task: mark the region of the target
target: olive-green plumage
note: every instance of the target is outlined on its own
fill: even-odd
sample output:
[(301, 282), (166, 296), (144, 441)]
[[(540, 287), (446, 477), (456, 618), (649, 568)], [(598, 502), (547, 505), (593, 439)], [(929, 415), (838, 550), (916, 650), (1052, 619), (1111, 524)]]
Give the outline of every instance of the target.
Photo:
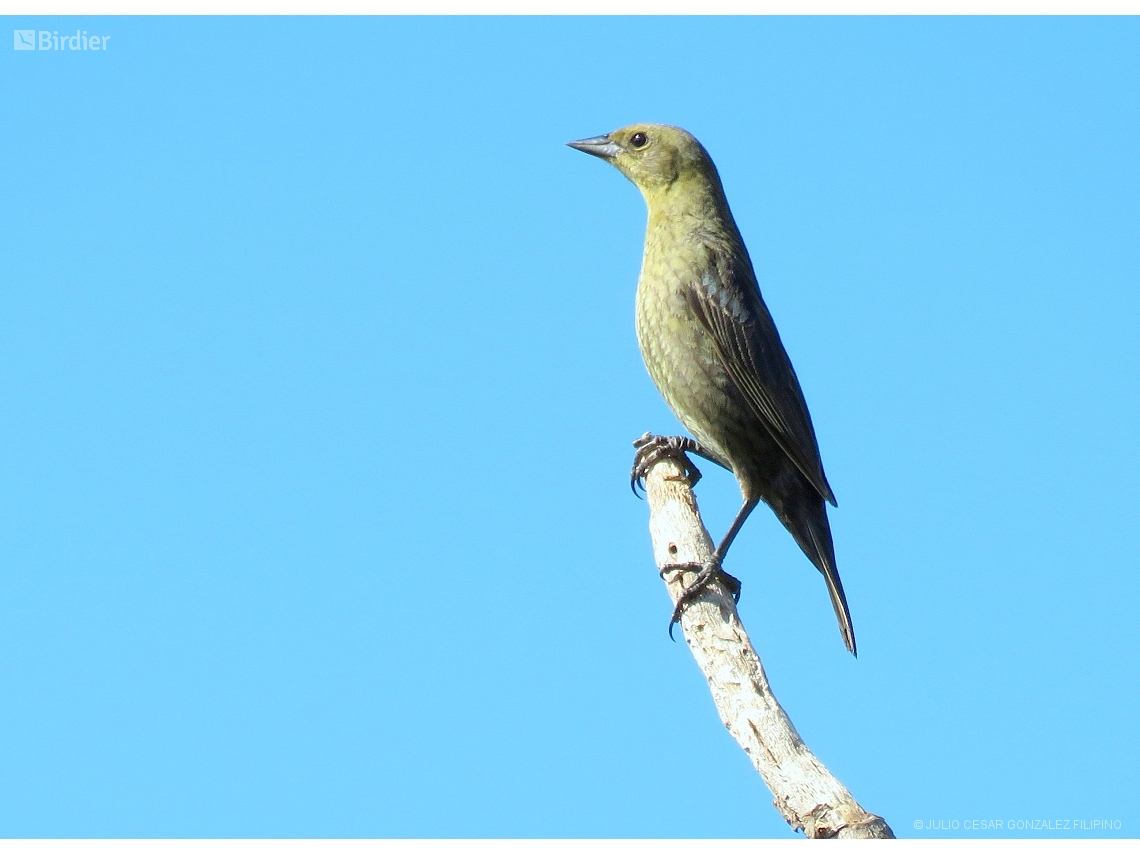
[(604, 136), (569, 144), (610, 162), (640, 189), (648, 206), (648, 226), (636, 303), (637, 338), (648, 372), (672, 410), (713, 460), (734, 472), (746, 502), (717, 553), (720, 559), (757, 501), (767, 503), (825, 578), (846, 647), (856, 652), (849, 612), (836, 565), (825, 501), (836, 503), (823, 471), (813, 426), (797, 378), (760, 293), (749, 255), (730, 211), (717, 170), (703, 146), (685, 130), (667, 125), (634, 124)]

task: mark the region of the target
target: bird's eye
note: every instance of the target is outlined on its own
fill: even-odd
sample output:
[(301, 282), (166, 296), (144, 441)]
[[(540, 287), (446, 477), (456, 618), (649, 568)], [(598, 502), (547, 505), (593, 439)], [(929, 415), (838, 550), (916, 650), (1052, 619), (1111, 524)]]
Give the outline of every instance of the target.
[(631, 138), (631, 143), (633, 147), (639, 149), (644, 147), (648, 142), (648, 138), (646, 134), (642, 132), (636, 132)]

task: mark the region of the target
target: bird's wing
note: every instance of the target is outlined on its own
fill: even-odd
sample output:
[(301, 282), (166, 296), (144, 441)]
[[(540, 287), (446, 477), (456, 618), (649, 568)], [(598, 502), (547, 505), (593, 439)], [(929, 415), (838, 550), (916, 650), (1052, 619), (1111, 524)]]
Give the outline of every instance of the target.
[(835, 505), (835, 498), (824, 474), (812, 423), (798, 380), (769, 312), (762, 299), (748, 260), (733, 258), (731, 254), (712, 252), (712, 261), (686, 291), (687, 300), (696, 318), (711, 335), (724, 366), (742, 398), (785, 453), (824, 499)]

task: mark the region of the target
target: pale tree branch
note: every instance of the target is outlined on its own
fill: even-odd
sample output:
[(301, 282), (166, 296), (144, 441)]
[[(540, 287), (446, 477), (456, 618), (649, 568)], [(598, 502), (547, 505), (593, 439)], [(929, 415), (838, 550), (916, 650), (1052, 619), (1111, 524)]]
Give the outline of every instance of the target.
[[(685, 638), (707, 681), (723, 723), (746, 753), (774, 796), (774, 804), (794, 830), (802, 830), (807, 838), (894, 838), (884, 819), (864, 810), (847, 790), (806, 747), (792, 723), (772, 693), (762, 665), (742, 625), (730, 592), (717, 579), (684, 612), (680, 622)], [(671, 457), (655, 463), (645, 479), (655, 560), (659, 570), (669, 564), (704, 563), (712, 558), (714, 547), (701, 520), (690, 485), (679, 462)], [(662, 574), (673, 602), (696, 572), (665, 569)]]

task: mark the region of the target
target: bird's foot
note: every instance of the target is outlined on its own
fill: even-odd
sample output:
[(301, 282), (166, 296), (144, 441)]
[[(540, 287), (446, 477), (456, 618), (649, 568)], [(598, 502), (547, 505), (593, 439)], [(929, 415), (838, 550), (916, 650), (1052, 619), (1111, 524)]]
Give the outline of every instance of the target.
[(685, 608), (700, 595), (705, 588), (717, 577), (723, 582), (733, 597), (735, 603), (740, 601), (741, 582), (722, 568), (719, 560), (714, 558), (706, 562), (691, 562), (667, 564), (662, 567), (660, 573), (663, 578), (668, 571), (683, 571), (697, 572), (696, 578), (680, 592), (671, 616), (668, 630), (670, 638), (673, 639), (673, 626), (678, 623)]
[(690, 486), (695, 486), (702, 476), (700, 472), (687, 456), (686, 452), (690, 452), (703, 456), (708, 456), (705, 448), (691, 438), (680, 436), (661, 436), (647, 432), (632, 444), (637, 449), (631, 474), (631, 488), (636, 496), (639, 487), (644, 491), (644, 479), (654, 464), (665, 458), (675, 458), (684, 469), (684, 477), (688, 479)]

